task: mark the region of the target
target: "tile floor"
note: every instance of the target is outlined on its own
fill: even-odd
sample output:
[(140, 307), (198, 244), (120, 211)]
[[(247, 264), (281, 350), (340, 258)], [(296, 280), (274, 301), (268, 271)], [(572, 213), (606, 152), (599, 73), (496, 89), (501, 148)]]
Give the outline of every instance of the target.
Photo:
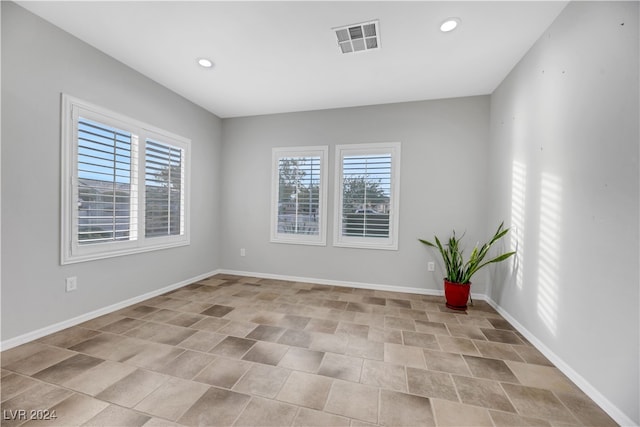
[[(225, 275), (218, 275), (1, 353), (2, 426), (34, 425), (147, 426), (175, 425), (248, 426), (525, 426), (615, 425), (614, 421), (580, 391), (486, 303), (479, 301), (464, 314), (445, 309), (442, 297), (417, 295)], [(24, 418), (51, 416), (55, 411), (56, 419), (28, 420)]]

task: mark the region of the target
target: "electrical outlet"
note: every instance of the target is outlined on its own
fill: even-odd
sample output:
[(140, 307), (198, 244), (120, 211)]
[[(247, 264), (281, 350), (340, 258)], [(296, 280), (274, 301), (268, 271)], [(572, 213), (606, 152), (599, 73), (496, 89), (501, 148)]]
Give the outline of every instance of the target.
[(240, 256), (242, 257), (246, 256), (246, 252), (245, 248), (241, 248), (240, 251)]
[(74, 277), (69, 277), (65, 279), (66, 288), (66, 292), (71, 292), (77, 290), (77, 277), (73, 276)]
[(433, 262), (428, 262), (428, 271), (435, 271), (435, 263)]

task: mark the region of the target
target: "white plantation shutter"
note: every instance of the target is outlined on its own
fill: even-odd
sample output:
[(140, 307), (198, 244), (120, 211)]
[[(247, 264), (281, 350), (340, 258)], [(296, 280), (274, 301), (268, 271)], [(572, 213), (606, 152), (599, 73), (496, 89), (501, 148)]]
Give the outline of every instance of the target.
[(159, 142), (147, 139), (145, 150), (145, 236), (149, 237), (179, 235), (184, 233), (184, 156), (183, 149)]
[(389, 220), (391, 196), (391, 186), (392, 158), (390, 153), (347, 155), (342, 158), (342, 189), (343, 193), (342, 214), (343, 235), (367, 237), (389, 237)]
[(62, 95), (62, 144), (61, 263), (66, 264), (179, 246), (189, 245), (189, 158), (190, 144), (189, 140), (69, 96)]
[(326, 159), (328, 146), (318, 147), (274, 148), (273, 153), (271, 242), (321, 245), (326, 244)]
[(79, 244), (91, 244), (125, 240), (135, 240), (137, 236), (137, 225), (132, 220), (136, 218), (136, 205), (137, 169), (134, 161), (136, 148), (131, 133), (108, 125), (80, 117), (78, 121), (77, 174), (77, 239)]
[(360, 144), (340, 145), (336, 146), (336, 176), (334, 245), (338, 246), (396, 250), (398, 243), (398, 221), (400, 162), (400, 143), (377, 143), (375, 144)]

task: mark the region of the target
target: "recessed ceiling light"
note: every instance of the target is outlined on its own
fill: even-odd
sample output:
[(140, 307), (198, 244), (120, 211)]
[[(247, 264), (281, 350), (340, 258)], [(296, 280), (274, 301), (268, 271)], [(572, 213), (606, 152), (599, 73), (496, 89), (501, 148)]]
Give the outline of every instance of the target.
[(460, 23), (460, 19), (458, 18), (449, 18), (443, 22), (440, 27), (441, 32), (449, 32), (454, 30)]
[(206, 58), (199, 58), (197, 61), (199, 65), (205, 68), (212, 68), (213, 66), (213, 62), (210, 60)]

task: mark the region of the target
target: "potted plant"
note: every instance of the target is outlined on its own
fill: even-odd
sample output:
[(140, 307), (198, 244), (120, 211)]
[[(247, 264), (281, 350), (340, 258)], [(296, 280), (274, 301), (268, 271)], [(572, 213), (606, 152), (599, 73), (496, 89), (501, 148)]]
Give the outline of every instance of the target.
[(463, 249), (460, 243), (463, 236), (457, 237), (454, 229), (448, 240), (443, 246), (438, 237), (434, 236), (435, 244), (427, 240), (419, 239), (424, 244), (438, 249), (443, 259), (446, 271), (446, 276), (444, 279), (444, 285), (446, 304), (447, 307), (454, 310), (466, 310), (470, 292), (471, 278), (476, 272), (486, 265), (499, 262), (505, 260), (515, 254), (515, 251), (505, 253), (486, 261), (484, 259), (488, 253), (492, 245), (508, 233), (509, 229), (504, 227), (504, 221), (499, 226), (493, 237), (479, 248), (477, 244), (472, 251), (469, 259), (465, 262), (463, 256)]

